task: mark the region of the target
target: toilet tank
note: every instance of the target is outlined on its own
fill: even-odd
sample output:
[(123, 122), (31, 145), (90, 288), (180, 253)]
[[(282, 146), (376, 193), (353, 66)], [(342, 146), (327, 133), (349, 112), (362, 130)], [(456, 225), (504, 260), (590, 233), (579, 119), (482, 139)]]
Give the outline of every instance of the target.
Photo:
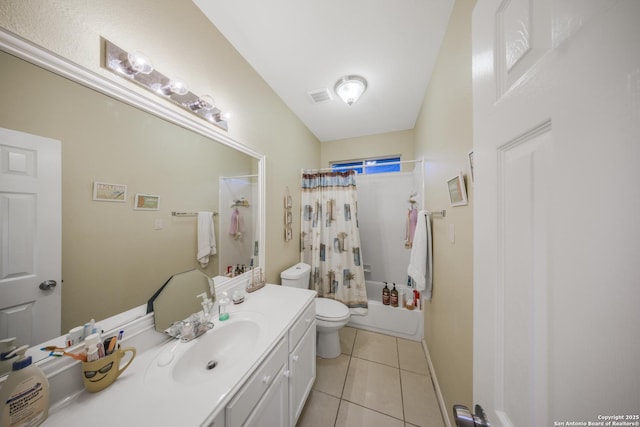
[(309, 287), (310, 272), (311, 268), (310, 265), (303, 263), (299, 263), (281, 272), (281, 282), (282, 286), (295, 287), (299, 288), (308, 289)]

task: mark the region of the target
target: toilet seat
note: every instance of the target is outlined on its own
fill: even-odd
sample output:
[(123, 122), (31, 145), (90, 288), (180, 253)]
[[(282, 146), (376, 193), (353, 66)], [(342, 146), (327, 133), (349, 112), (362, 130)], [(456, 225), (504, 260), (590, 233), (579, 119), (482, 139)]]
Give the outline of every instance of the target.
[(326, 298), (316, 298), (316, 319), (331, 322), (340, 322), (346, 320), (350, 317), (350, 310), (346, 305), (334, 300)]

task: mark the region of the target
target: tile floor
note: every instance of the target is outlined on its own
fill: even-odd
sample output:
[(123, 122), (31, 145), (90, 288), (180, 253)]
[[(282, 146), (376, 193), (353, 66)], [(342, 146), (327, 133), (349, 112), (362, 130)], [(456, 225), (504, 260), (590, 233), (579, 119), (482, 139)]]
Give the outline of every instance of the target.
[(296, 427), (355, 427), (359, 426), (374, 427), (408, 427), (412, 426), (445, 427), (421, 343), (344, 326), (340, 333), (342, 354), (336, 359), (317, 359), (316, 381)]

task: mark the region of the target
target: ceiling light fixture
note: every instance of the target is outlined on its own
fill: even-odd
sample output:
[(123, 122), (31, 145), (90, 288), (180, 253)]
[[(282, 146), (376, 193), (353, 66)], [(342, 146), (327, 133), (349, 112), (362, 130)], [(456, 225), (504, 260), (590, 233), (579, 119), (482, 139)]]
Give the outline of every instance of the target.
[(357, 101), (367, 88), (367, 82), (363, 77), (355, 75), (349, 75), (343, 77), (336, 82), (334, 90), (341, 99), (350, 106)]

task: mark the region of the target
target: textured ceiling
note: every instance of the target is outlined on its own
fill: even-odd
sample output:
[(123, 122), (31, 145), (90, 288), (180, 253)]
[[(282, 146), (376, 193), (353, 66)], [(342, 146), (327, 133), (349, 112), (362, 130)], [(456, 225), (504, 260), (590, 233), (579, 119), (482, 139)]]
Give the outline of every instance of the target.
[[(414, 127), (453, 6), (453, 0), (335, 0), (313, 1), (289, 0), (193, 0), (218, 29), (316, 136), (320, 141), (326, 141), (410, 129)], [(368, 79), (368, 89), (359, 101), (350, 107), (334, 95), (333, 88), (339, 77), (356, 73)], [(327, 88), (334, 99), (321, 103), (314, 103), (308, 93)]]

